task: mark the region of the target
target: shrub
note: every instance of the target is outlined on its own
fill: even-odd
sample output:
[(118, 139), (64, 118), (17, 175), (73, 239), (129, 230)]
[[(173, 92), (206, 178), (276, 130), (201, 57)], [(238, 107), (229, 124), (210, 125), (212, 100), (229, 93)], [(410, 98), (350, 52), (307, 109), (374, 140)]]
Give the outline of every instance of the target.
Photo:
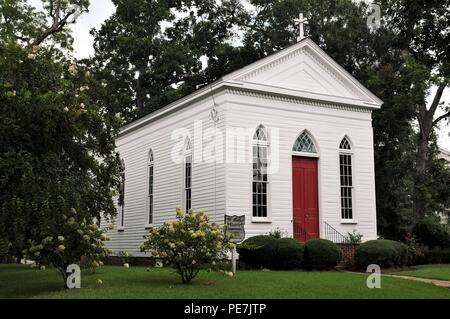
[(271, 264), (274, 257), (276, 244), (277, 239), (271, 236), (265, 235), (258, 235), (247, 239), (238, 246), (237, 251), (239, 254), (239, 260), (243, 262), (247, 266), (254, 268), (258, 268), (267, 267)]
[(450, 263), (450, 249), (443, 249), (435, 247), (436, 248), (431, 249), (427, 248), (424, 249), (422, 254), (417, 256), (413, 259), (413, 264), (417, 265), (424, 264), (431, 264)]
[(304, 245), (298, 241), (294, 239), (290, 238), (279, 238), (275, 243), (275, 251), (273, 255), (274, 257), (269, 268), (274, 269), (281, 269), (286, 270), (293, 269), (297, 269), (301, 268), (304, 256)]
[(208, 216), (202, 212), (194, 212), (191, 210), (186, 214), (177, 209), (177, 220), (164, 223), (161, 227), (152, 229), (144, 237), (145, 240), (141, 247), (141, 251), (150, 252), (152, 256), (161, 258), (165, 264), (172, 265), (180, 276), (183, 283), (188, 284), (195, 277), (202, 268), (210, 268), (216, 263), (225, 258), (228, 251), (234, 248), (234, 244), (230, 243), (230, 235), (225, 234), (225, 226), (221, 226), (214, 224), (210, 224)]
[(354, 264), (357, 269), (366, 269), (369, 264), (376, 264), (383, 267), (405, 266), (408, 262), (408, 247), (402, 243), (390, 240), (371, 240), (373, 241), (368, 241), (360, 245), (355, 251)]
[(271, 236), (259, 235), (250, 238), (246, 240), (238, 247), (239, 259), (247, 266), (254, 268), (259, 268), (282, 269), (286, 270), (291, 269), (297, 269), (301, 267), (303, 259), (304, 249), (303, 245), (297, 241), (291, 238), (275, 238)]
[(429, 220), (424, 220), (417, 223), (413, 228), (412, 232), (413, 234), (421, 244), (431, 247), (435, 247), (437, 246), (445, 248), (450, 246), (450, 235), (445, 227), (437, 222)]
[(304, 265), (308, 269), (326, 270), (334, 268), (339, 262), (341, 257), (341, 253), (339, 249), (336, 244), (328, 240), (322, 239), (313, 239), (306, 242), (305, 247)]
[(279, 239), (284, 238), (288, 236), (288, 233), (278, 228), (275, 228), (277, 229), (271, 230), (268, 234), (268, 235), (277, 239)]
[(44, 266), (51, 266), (56, 268), (62, 276), (65, 286), (67, 286), (67, 267), (72, 264), (80, 264), (82, 256), (89, 261), (91, 267), (96, 268), (103, 264), (101, 260), (112, 252), (104, 245), (104, 242), (110, 239), (105, 235), (106, 229), (100, 229), (96, 224), (90, 223), (79, 217), (75, 209), (71, 209), (67, 215), (61, 215), (64, 222), (41, 233), (41, 239), (37, 241), (29, 241), (29, 248), (23, 251), (25, 258), (35, 261), (37, 265)]
[(362, 242), (363, 234), (358, 233), (356, 230), (353, 230), (353, 233), (348, 232), (348, 237), (351, 244), (358, 245)]
[(415, 237), (415, 236), (410, 233), (406, 233), (406, 235), (404, 239), (404, 242), (407, 247), (408, 251), (408, 265), (413, 264), (416, 260), (417, 259), (423, 256), (424, 256), (424, 251), (425, 247), (421, 244), (419, 243)]

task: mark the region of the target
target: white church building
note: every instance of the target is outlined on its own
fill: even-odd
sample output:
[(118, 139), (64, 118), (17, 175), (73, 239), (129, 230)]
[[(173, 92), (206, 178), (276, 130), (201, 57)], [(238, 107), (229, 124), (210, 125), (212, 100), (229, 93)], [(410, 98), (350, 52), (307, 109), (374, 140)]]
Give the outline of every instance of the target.
[(382, 102), (333, 60), (309, 38), (303, 38), (291, 46), (227, 75), (183, 98), (123, 127), (116, 141), (117, 148), (124, 163), (124, 186), (114, 230), (108, 231), (111, 240), (108, 244), (113, 251), (125, 251), (140, 257), (139, 247), (148, 228), (160, 226), (164, 221), (175, 219), (175, 208), (205, 211), (215, 223), (223, 223), (225, 215), (245, 215), (245, 228), (246, 238), (278, 229), (301, 241), (313, 238), (324, 238), (336, 241), (354, 231), (363, 235), (363, 240), (377, 239), (372, 118), (372, 111), (380, 108)]

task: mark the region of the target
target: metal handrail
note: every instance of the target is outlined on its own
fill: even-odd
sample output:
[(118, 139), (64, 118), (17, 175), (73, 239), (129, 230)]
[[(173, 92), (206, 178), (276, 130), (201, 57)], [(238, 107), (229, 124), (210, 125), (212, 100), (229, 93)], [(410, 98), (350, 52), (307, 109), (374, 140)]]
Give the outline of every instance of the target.
[(294, 228), (294, 238), (298, 239), (301, 241), (306, 241), (312, 238), (312, 236), (304, 229), (303, 228), (300, 223), (295, 220), (293, 220)]
[(340, 244), (347, 244), (351, 243), (350, 239), (347, 237), (343, 235), (333, 227), (331, 225), (324, 221), (325, 238), (335, 243)]

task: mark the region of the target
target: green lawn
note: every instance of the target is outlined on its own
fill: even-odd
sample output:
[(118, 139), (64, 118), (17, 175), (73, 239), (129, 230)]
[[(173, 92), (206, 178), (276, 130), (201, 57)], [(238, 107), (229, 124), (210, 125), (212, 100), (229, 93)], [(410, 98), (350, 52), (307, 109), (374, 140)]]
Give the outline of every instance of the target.
[(410, 269), (397, 272), (393, 273), (394, 274), (405, 275), (433, 279), (445, 280), (450, 281), (450, 264), (437, 264), (435, 265), (425, 265), (415, 266)]
[[(0, 265), (0, 298), (280, 298), (284, 299), (291, 298), (450, 298), (450, 290), (429, 284), (388, 277), (382, 277), (382, 289), (367, 289), (366, 284), (367, 275), (341, 272), (293, 272), (271, 271), (240, 271), (232, 278), (216, 273), (202, 272), (191, 285), (183, 285), (179, 283), (178, 278), (171, 269), (152, 269), (147, 272), (145, 267), (133, 267), (129, 269), (113, 266), (106, 266), (99, 269), (95, 275), (83, 274), (82, 279), (82, 288), (70, 290), (61, 289), (62, 284), (59, 275), (52, 269), (43, 271), (30, 268), (26, 266)], [(96, 279), (102, 279), (103, 285), (98, 284)]]

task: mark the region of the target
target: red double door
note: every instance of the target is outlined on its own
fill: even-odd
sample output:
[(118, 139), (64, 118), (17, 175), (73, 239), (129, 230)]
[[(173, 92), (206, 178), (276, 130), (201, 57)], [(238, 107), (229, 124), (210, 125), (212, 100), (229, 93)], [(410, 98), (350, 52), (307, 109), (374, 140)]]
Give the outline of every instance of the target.
[(299, 157), (292, 157), (292, 179), (293, 185), (292, 189), (293, 195), (293, 222), (294, 238), (303, 241), (313, 238), (319, 238), (319, 220), (318, 197), (318, 180), (317, 159), (315, 158)]

